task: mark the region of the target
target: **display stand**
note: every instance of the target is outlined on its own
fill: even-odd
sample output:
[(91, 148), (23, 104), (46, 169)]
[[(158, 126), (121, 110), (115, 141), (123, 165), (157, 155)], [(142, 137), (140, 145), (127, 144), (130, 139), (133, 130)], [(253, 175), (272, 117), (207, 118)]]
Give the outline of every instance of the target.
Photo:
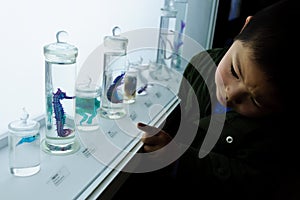
[[(81, 144), (80, 150), (74, 154), (60, 156), (47, 154), (41, 150), (41, 168), (40, 172), (32, 176), (26, 177), (16, 177), (10, 174), (8, 164), (8, 155), (7, 138), (2, 138), (0, 142), (3, 146), (0, 150), (0, 186), (1, 190), (0, 195), (0, 199), (8, 199), (12, 200), (23, 199), (41, 199), (45, 200), (62, 199), (95, 199), (103, 192), (116, 177), (122, 168), (126, 165), (141, 146), (140, 138), (141, 132), (137, 132), (133, 135), (127, 134), (126, 127), (122, 127), (122, 122), (130, 122), (133, 127), (139, 121), (153, 125), (160, 125), (168, 115), (180, 101), (177, 96), (171, 89), (162, 85), (151, 83), (152, 87), (147, 90), (148, 94), (144, 96), (139, 96), (134, 104), (130, 105), (127, 116), (119, 120), (111, 120), (100, 118), (99, 119), (101, 129), (87, 133), (78, 133), (77, 136)], [(44, 117), (37, 118), (41, 125), (41, 137), (45, 136)], [(117, 151), (112, 148), (117, 146), (121, 150)], [(71, 120), (66, 122), (72, 124)]]

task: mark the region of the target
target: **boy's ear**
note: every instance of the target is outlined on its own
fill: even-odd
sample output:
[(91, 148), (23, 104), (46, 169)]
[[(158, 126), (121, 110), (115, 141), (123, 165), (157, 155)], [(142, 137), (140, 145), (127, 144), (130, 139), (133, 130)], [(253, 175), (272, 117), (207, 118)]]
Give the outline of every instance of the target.
[(241, 30), (240, 32), (242, 32), (245, 27), (246, 27), (250, 20), (251, 20), (252, 16), (248, 16), (245, 21), (244, 25)]

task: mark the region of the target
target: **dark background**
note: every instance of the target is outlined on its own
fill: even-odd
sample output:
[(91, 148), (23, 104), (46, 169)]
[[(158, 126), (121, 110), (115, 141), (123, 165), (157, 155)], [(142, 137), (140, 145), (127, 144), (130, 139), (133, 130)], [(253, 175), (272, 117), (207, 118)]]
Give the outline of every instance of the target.
[(231, 0), (219, 0), (219, 4), (217, 18), (213, 43), (212, 47), (215, 48), (220, 47), (224, 47), (225, 45), (229, 45), (231, 44), (234, 37), (239, 33), (243, 26), (247, 17), (251, 15), (253, 15), (258, 11), (274, 3), (280, 1), (278, 0), (240, 0), (239, 9), (240, 7), (240, 13), (238, 17), (232, 20), (228, 19), (230, 14), (231, 8)]

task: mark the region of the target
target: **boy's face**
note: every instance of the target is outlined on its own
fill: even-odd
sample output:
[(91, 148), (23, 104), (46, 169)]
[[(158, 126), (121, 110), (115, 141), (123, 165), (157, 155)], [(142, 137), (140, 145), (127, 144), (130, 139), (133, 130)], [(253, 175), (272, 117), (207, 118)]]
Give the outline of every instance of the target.
[(276, 96), (276, 91), (268, 81), (267, 77), (257, 64), (252, 59), (251, 49), (245, 46), (239, 41), (235, 41), (223, 58), (219, 64), (215, 76), (217, 100), (223, 105), (232, 108), (237, 112), (248, 117), (257, 117), (269, 114), (275, 112), (279, 106)]

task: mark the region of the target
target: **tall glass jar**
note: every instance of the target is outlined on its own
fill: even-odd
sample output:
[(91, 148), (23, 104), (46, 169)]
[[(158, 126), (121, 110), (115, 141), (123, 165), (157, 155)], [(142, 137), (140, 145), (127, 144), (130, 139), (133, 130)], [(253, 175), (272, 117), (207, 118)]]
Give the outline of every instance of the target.
[(45, 139), (43, 140), (42, 147), (44, 151), (51, 154), (62, 155), (73, 153), (79, 149), (79, 144), (75, 136), (74, 116), (75, 114), (75, 92), (76, 70), (76, 60), (78, 53), (78, 49), (64, 40), (67, 35), (66, 31), (59, 31), (56, 35), (57, 42), (44, 46), (45, 66), (45, 87), (46, 109), (46, 128)]
[(150, 73), (151, 77), (156, 80), (162, 81), (166, 81), (170, 79), (171, 77), (170, 73), (171, 63), (173, 52), (173, 42), (175, 38), (176, 29), (177, 11), (175, 7), (175, 0), (165, 0), (164, 6), (161, 10), (160, 25), (159, 30), (157, 56), (155, 66), (156, 64), (156, 69)]
[(124, 91), (124, 80), (126, 69), (127, 55), (127, 51), (128, 39), (118, 34), (119, 27), (113, 27), (113, 36), (106, 36), (104, 39), (104, 68), (102, 90), (103, 94), (102, 94), (100, 110), (99, 109), (100, 116), (109, 119), (120, 119), (126, 115), (126, 111), (124, 105), (123, 99)]

